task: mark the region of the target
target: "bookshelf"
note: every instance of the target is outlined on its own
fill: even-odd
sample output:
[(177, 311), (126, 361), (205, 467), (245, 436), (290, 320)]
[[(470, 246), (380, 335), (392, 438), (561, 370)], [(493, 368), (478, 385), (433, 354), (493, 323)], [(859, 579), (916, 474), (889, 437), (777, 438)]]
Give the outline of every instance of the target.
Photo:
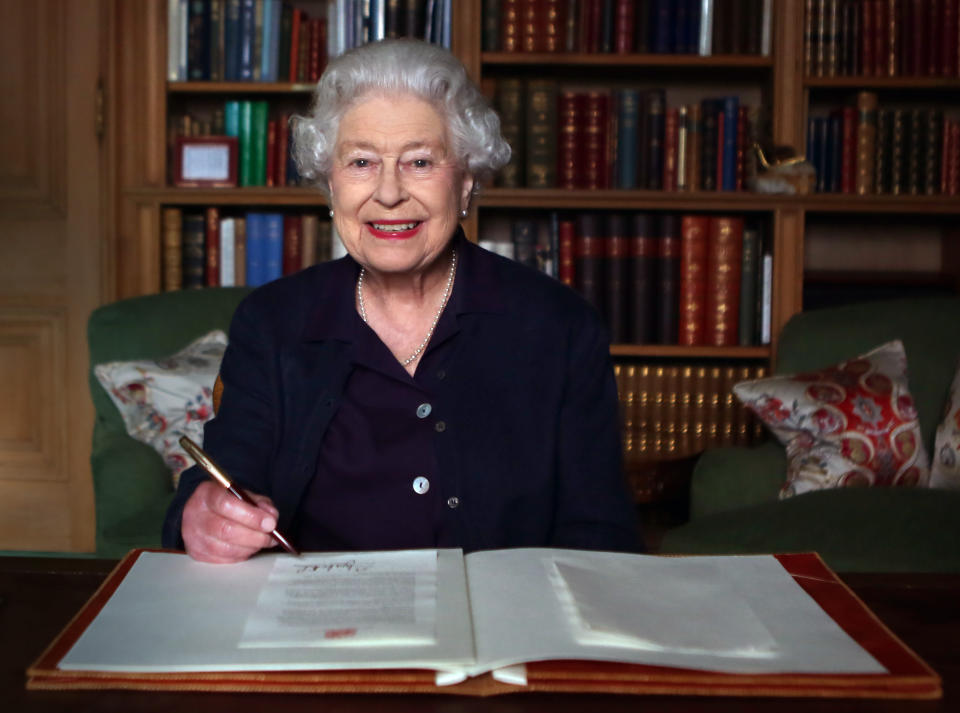
[[(761, 224), (772, 256), (772, 294), (770, 308), (771, 343), (746, 346), (681, 346), (674, 344), (615, 343), (611, 351), (620, 368), (727, 368), (763, 370), (776, 359), (777, 335), (787, 319), (804, 308), (805, 260), (811, 241), (822, 241), (823, 227), (852, 220), (885, 231), (891, 223), (906, 235), (913, 223), (922, 223), (939, 237), (941, 261), (934, 283), (957, 288), (960, 263), (956, 228), (960, 199), (942, 195), (858, 195), (815, 193), (807, 195), (763, 195), (746, 191), (609, 189), (513, 188), (486, 187), (465, 224), (466, 233), (474, 240), (496, 219), (577, 212), (724, 215), (744, 216)], [(450, 46), (484, 90), (493, 95), (497, 82), (506, 78), (549, 79), (573, 85), (664, 87), (680, 96), (719, 96), (742, 86), (763, 105), (771, 143), (805, 150), (807, 119), (820, 106), (849, 102), (858, 91), (871, 90), (892, 101), (927, 102), (958, 112), (960, 78), (936, 76), (813, 76), (804, 71), (806, 7), (812, 4), (803, 0), (776, 0), (771, 3), (770, 55), (751, 54), (573, 53), (484, 51), (485, 0), (455, 0)], [(325, 211), (322, 196), (310, 189), (289, 186), (216, 189), (171, 188), (168, 181), (167, 120), (173, 108), (223, 101), (226, 96), (261, 99), (291, 107), (305, 106), (313, 85), (302, 82), (253, 83), (249, 82), (167, 81), (167, 1), (116, 4), (116, 32), (126, 40), (119, 44), (118, 116), (113, 117), (124, 134), (120, 142), (130, 150), (118, 158), (114, 177), (118, 193), (115, 292), (119, 298), (162, 290), (162, 211), (167, 206), (220, 206), (229, 211), (251, 208)], [(819, 267), (809, 275), (820, 285), (856, 283), (866, 276), (845, 269), (834, 274)], [(655, 452), (653, 460), (686, 455), (676, 448)], [(320, 0), (292, 3), (310, 12), (326, 5)], [(631, 457), (641, 463), (650, 456), (635, 451)]]

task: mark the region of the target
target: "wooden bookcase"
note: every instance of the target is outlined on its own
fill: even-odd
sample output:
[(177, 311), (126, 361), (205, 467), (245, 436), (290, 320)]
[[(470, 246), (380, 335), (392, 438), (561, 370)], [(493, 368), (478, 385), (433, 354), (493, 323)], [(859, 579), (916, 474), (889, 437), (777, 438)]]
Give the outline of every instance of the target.
[[(636, 190), (587, 191), (583, 190), (486, 188), (464, 228), (474, 240), (484, 219), (500, 211), (607, 210), (748, 214), (762, 217), (768, 227), (773, 257), (772, 344), (758, 347), (695, 347), (617, 344), (611, 348), (616, 359), (672, 364), (691, 362), (770, 365), (776, 358), (777, 336), (787, 319), (803, 309), (805, 238), (819, 226), (843, 220), (884, 227), (893, 218), (905, 227), (915, 220), (932, 226), (942, 237), (942, 269), (946, 281), (956, 286), (960, 265), (957, 228), (960, 200), (941, 196), (827, 195), (790, 196), (724, 192), (671, 192)], [(287, 84), (166, 82), (166, 1), (150, 0), (140, 3), (115, 3), (115, 30), (119, 76), (116, 124), (122, 132), (116, 178), (115, 297), (122, 298), (161, 290), (161, 215), (164, 205), (275, 206), (322, 206), (323, 198), (314, 190), (299, 188), (174, 189), (167, 186), (166, 131), (168, 107), (176, 99), (234, 93), (263, 98), (303, 94), (304, 86)], [(960, 96), (959, 79), (846, 77), (828, 78), (804, 76), (804, 0), (773, 1), (772, 56), (719, 55), (710, 57), (652, 54), (525, 54), (482, 51), (483, 0), (455, 0), (451, 48), (478, 83), (514, 75), (564, 78), (568, 73), (602, 84), (609, 75), (621, 79), (641, 76), (663, 87), (673, 82), (695, 82), (721, 93), (730, 79), (755, 85), (765, 100), (774, 143), (804, 149), (807, 116), (811, 102), (829, 93), (841, 101), (859, 89), (939, 98)]]

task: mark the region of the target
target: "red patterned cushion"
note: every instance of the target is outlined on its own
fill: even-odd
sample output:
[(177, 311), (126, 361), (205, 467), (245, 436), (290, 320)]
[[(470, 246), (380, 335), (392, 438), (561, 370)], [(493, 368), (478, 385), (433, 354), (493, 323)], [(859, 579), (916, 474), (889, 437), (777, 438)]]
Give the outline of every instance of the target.
[(755, 413), (786, 447), (788, 461), (787, 478), (780, 494), (781, 498), (815, 490), (848, 486), (927, 486), (930, 474), (928, 458), (923, 445), (916, 409), (908, 389), (906, 356), (901, 341), (893, 341), (849, 361), (811, 372), (742, 382), (734, 386), (734, 393)]
[(930, 485), (936, 487), (960, 489), (960, 363), (957, 368), (944, 408), (944, 417), (936, 432), (934, 451), (932, 461)]

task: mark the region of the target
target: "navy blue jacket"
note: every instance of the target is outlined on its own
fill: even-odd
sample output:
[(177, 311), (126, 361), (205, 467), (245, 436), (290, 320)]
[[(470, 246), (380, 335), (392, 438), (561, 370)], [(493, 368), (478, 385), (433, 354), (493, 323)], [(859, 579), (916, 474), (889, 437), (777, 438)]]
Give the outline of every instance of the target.
[[(460, 505), (444, 509), (445, 529), (457, 533), (457, 545), (467, 551), (508, 547), (543, 546), (636, 551), (639, 547), (637, 523), (622, 473), (617, 397), (606, 334), (594, 310), (573, 291), (541, 273), (477, 247), (460, 236), (455, 239), (461, 256), (456, 282), (470, 286), (446, 307), (456, 317), (456, 346), (432, 380), (436, 392), (435, 411), (444, 414), (446, 429), (435, 434), (443, 501), (455, 495)], [(317, 328), (323, 309), (352, 308), (358, 265), (349, 257), (322, 264), (256, 289), (239, 305), (230, 327), (230, 341), (220, 370), (224, 390), (219, 412), (205, 427), (204, 448), (243, 488), (270, 496), (280, 512), (278, 529), (289, 531), (315, 469), (324, 432), (335, 412), (352, 368), (352, 344)], [(184, 472), (164, 525), (163, 546), (182, 548), (181, 519), (185, 502), (206, 475), (196, 466)]]

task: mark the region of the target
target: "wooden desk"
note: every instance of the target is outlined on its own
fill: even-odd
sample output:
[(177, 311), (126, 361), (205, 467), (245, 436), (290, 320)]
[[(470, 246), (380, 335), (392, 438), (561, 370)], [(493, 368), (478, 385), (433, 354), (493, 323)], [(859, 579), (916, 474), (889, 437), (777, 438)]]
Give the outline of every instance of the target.
[(128, 713), (152, 711), (194, 711), (209, 713), (268, 710), (277, 712), (331, 710), (343, 713), (358, 711), (400, 713), (419, 712), (501, 711), (507, 713), (546, 711), (554, 713), (665, 711), (689, 713), (734, 711), (738, 713), (765, 712), (871, 712), (960, 710), (960, 575), (850, 575), (844, 578), (880, 618), (944, 678), (944, 698), (938, 701), (833, 700), (737, 698), (647, 697), (604, 695), (517, 694), (482, 699), (448, 695), (322, 695), (151, 693), (120, 691), (25, 691), (25, 670), (80, 608), (116, 563), (103, 560), (0, 557), (0, 708), (5, 711), (121, 711)]

